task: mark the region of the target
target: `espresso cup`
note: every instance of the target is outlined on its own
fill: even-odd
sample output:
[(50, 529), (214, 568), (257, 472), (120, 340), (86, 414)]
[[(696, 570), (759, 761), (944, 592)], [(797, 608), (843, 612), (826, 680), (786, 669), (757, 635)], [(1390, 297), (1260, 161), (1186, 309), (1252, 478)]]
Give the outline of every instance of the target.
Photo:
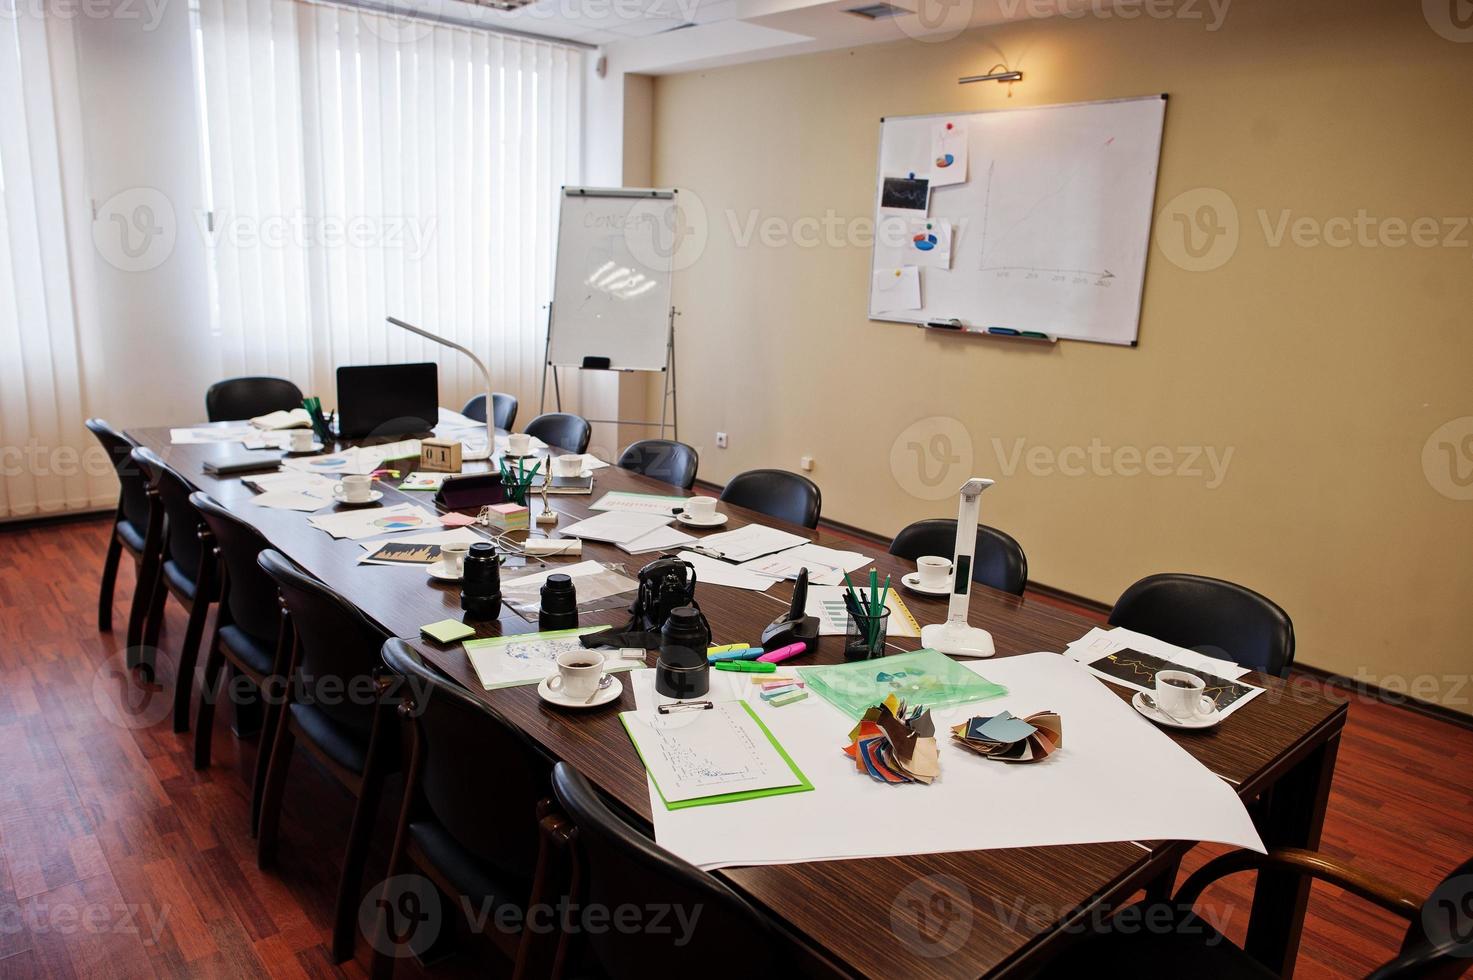
[(1209, 699), (1204, 698), (1205, 682), (1199, 675), (1179, 670), (1163, 670), (1157, 672), (1155, 679), (1154, 699), (1158, 708), (1173, 719), (1188, 721), (1213, 713), (1216, 705)]
[(951, 560), (938, 556), (923, 556), (917, 559), (917, 572), (920, 586), (929, 589), (942, 589), (949, 588), (952, 566)]
[(525, 433), (512, 433), (508, 435), (508, 447), (509, 451), (517, 455), (527, 455), (531, 449), (531, 436)]
[(598, 687), (604, 674), (604, 657), (600, 652), (590, 650), (564, 652), (557, 657), (558, 673), (549, 678), (548, 688), (553, 691), (559, 691), (569, 698), (576, 700), (588, 699)]
[(305, 452), (311, 450), (314, 446), (314, 433), (307, 429), (296, 429), (290, 431), (288, 436), (289, 448), (292, 452)]
[(372, 490), (372, 477), (368, 475), (346, 475), (334, 486), (334, 492), (345, 501), (351, 503), (364, 502), (370, 499)]
[(470, 545), (465, 542), (446, 543), (440, 546), (440, 557), (445, 564), (457, 577), (463, 574), (465, 558), (469, 551)]
[(561, 477), (579, 477), (583, 470), (583, 458), (581, 454), (564, 454), (554, 458), (552, 470), (554, 476)]
[(684, 507), (684, 513), (690, 518), (699, 522), (707, 522), (713, 519), (716, 513), (717, 500), (711, 497), (701, 496), (695, 496), (686, 501)]

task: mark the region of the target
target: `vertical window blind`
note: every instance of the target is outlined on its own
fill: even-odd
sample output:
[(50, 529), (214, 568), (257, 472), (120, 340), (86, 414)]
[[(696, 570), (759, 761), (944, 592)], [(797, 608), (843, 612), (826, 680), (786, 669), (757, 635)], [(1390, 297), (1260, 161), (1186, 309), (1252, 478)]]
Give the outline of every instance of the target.
[[(73, 66), (54, 64), (46, 16), (19, 8), (0, 18), (0, 518), (21, 518), (90, 507), (106, 500), (115, 486), (106, 457), (91, 451), (95, 444), (84, 426), (82, 379), (58, 132), (58, 114), (75, 110), (75, 106), (58, 106), (52, 74), (69, 72)], [(70, 44), (70, 25), (53, 24), (63, 55)]]
[(481, 392), (482, 382), (465, 358), (385, 324), (384, 315), (395, 315), (464, 344), (487, 359), (496, 388), (527, 396), (540, 384), (545, 303), (550, 302), (559, 187), (580, 182), (583, 52), (565, 46), (303, 0), (199, 0), (198, 25), (208, 215), (201, 221), (211, 255), (212, 301), (225, 374), (272, 374), (291, 378), (309, 392), (330, 395), (337, 365), (412, 360), (439, 360), (443, 402)]

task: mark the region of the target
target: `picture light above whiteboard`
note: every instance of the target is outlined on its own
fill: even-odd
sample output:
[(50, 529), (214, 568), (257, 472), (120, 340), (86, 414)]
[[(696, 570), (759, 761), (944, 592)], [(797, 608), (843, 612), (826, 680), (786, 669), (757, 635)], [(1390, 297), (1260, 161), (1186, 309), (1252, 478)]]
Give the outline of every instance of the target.
[(876, 231), (870, 282), (869, 319), (924, 325), (942, 323), (971, 332), (1053, 337), (1130, 345), (1137, 339), (1167, 96), (1161, 94), (1120, 100), (946, 115), (887, 117), (881, 121), (876, 198)]

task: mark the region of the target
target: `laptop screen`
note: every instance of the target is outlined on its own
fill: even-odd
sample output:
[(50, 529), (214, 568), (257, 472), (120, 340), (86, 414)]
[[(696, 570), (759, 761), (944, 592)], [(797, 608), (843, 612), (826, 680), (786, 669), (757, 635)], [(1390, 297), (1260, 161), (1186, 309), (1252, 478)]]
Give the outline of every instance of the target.
[(431, 362), (407, 364), (347, 366), (337, 368), (338, 429), (341, 438), (402, 435), (429, 432), (439, 420), (437, 364)]

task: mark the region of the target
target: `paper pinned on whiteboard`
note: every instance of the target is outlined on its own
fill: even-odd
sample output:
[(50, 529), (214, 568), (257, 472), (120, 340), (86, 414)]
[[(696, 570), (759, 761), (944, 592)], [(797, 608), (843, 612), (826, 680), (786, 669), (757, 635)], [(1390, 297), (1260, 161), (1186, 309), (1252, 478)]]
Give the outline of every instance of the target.
[(937, 123), (933, 128), (931, 144), (932, 168), (930, 180), (932, 188), (963, 183), (968, 180), (968, 141), (967, 124), (963, 121), (947, 120)]
[(877, 312), (892, 312), (913, 311), (921, 309), (921, 298), (919, 268), (914, 265), (876, 271), (873, 276), (872, 297), (871, 307)]

